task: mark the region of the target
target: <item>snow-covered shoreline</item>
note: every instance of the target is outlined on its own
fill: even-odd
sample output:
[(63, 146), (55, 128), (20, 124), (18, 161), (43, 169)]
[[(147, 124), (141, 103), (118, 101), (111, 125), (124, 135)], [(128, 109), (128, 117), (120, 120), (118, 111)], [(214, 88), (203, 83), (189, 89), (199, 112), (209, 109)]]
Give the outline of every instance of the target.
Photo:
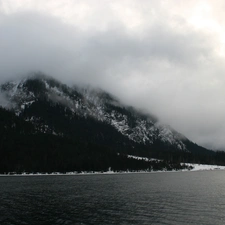
[(173, 172), (191, 172), (204, 171), (221, 170), (225, 170), (225, 166), (214, 165), (196, 164), (189, 163), (185, 163), (185, 165), (194, 167), (192, 168), (194, 169), (187, 170), (189, 169), (178, 170), (174, 170), (168, 171), (168, 170), (148, 171), (122, 171), (116, 172), (112, 171), (100, 172), (95, 171), (87, 172), (86, 171), (80, 172), (70, 172), (62, 173), (58, 172), (48, 173), (27, 173), (25, 172), (20, 174), (16, 173), (14, 173), (0, 174), (0, 176), (52, 176), (61, 175), (59, 176), (65, 175), (63, 176), (70, 175), (105, 175), (120, 174), (124, 174), (151, 173)]
[(194, 168), (189, 171), (201, 171), (216, 170), (225, 170), (225, 166), (215, 165), (198, 164), (187, 163), (185, 163), (185, 165), (190, 166), (191, 166)]

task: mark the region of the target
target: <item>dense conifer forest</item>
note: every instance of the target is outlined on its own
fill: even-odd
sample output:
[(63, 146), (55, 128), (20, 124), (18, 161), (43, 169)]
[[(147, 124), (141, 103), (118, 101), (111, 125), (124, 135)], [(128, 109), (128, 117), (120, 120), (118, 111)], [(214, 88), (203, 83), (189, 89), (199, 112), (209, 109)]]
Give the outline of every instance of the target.
[[(188, 162), (216, 164), (224, 165), (225, 159), (225, 154), (221, 152), (206, 151), (196, 153), (186, 152), (178, 152), (172, 149), (161, 150), (163, 146), (156, 143), (151, 147), (132, 142), (114, 130), (109, 125), (102, 123), (90, 118), (80, 117), (70, 119), (70, 116), (65, 117), (61, 117), (60, 113), (65, 113), (65, 109), (61, 108), (60, 104), (50, 104), (45, 100), (33, 105), (24, 111), (20, 116), (16, 116), (14, 112), (1, 108), (0, 109), (0, 173), (17, 172), (17, 173), (28, 172), (32, 173), (41, 172), (64, 172), (75, 171), (79, 172), (84, 171), (108, 171), (110, 169), (114, 171), (137, 171), (144, 170), (148, 171), (157, 170), (185, 169), (185, 166), (181, 166), (180, 162)], [(45, 133), (42, 132), (44, 128), (39, 121), (39, 126), (35, 126), (29, 121), (24, 120), (28, 111), (32, 111), (33, 114), (43, 107), (44, 108), (42, 118), (42, 120), (58, 121), (53, 123), (55, 131), (59, 130), (64, 132), (64, 135), (56, 135), (51, 132), (54, 129), (46, 129)], [(160, 161), (147, 161), (128, 158), (127, 154), (139, 155), (161, 159)]]

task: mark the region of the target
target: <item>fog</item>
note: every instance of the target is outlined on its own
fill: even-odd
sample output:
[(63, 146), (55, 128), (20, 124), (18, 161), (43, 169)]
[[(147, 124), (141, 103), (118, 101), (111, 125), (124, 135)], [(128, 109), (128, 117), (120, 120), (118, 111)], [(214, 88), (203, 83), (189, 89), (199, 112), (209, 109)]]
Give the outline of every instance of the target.
[(225, 5), (222, 1), (213, 2), (209, 1), (191, 1), (179, 3), (174, 0), (169, 1), (135, 0), (114, 1), (102, 0), (64, 1), (0, 0), (0, 83), (17, 78), (32, 72), (40, 71), (57, 79), (69, 85), (74, 84), (98, 87), (111, 93), (119, 98), (123, 102), (156, 115), (162, 122), (170, 125), (193, 141), (206, 147), (217, 149), (225, 149), (225, 103), (224, 96), (225, 68), (224, 64), (225, 52), (225, 37), (223, 9)]

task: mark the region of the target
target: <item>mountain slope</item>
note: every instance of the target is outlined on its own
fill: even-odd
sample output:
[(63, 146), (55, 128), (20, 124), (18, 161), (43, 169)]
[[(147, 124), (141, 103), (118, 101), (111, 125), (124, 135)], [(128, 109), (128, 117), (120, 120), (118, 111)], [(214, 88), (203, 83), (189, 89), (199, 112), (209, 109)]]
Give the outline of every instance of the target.
[(49, 124), (47, 120), (45, 125), (41, 121), (43, 115), (39, 115), (40, 111), (45, 107), (57, 107), (65, 111), (61, 113), (66, 117), (72, 118), (78, 116), (81, 118), (93, 118), (98, 121), (112, 126), (121, 134), (134, 142), (148, 145), (153, 144), (157, 141), (170, 145), (179, 150), (183, 150), (188, 151), (183, 142), (186, 138), (167, 126), (161, 124), (153, 117), (149, 115), (145, 115), (130, 107), (126, 107), (120, 104), (119, 101), (103, 91), (97, 90), (81, 89), (64, 85), (53, 79), (40, 74), (39, 76), (35, 76), (15, 82), (9, 82), (2, 85), (1, 90), (8, 100), (17, 114), (22, 116), (27, 120), (36, 122), (40, 124), (42, 123), (42, 130), (46, 125), (46, 133), (49, 128), (49, 132), (54, 132), (53, 124)]
[[(117, 164), (121, 168), (130, 160), (122, 158), (122, 154), (129, 154), (160, 158), (175, 161), (201, 161), (206, 163), (214, 157), (214, 152), (205, 149), (193, 143), (185, 137), (168, 126), (160, 124), (154, 116), (144, 114), (133, 108), (125, 106), (112, 96), (104, 91), (87, 88), (70, 87), (42, 74), (38, 74), (16, 81), (9, 82), (2, 84), (0, 88), (5, 100), (4, 103), (6, 107), (11, 108), (10, 116), (12, 114), (15, 121), (6, 129), (2, 131), (7, 137), (7, 141), (2, 139), (2, 145), (5, 149), (9, 149), (21, 159), (21, 162), (28, 161), (37, 161), (33, 165), (21, 166), (25, 163), (16, 162), (20, 165), (12, 168), (32, 168), (37, 171), (38, 168), (46, 171), (47, 165), (51, 158), (51, 165), (56, 164), (50, 170), (58, 168), (62, 171), (70, 170), (95, 169), (105, 169), (114, 164), (115, 168)], [(22, 131), (17, 132), (10, 128), (14, 127), (20, 127), (19, 130), (23, 130), (23, 127), (30, 127), (26, 132)], [(19, 142), (19, 150), (15, 152), (16, 142)], [(1, 162), (6, 166), (7, 159)], [(15, 144), (10, 147), (10, 140)], [(2, 113), (7, 118), (6, 114), (3, 109)], [(41, 161), (46, 162), (40, 167)], [(30, 160), (27, 158), (29, 154), (31, 154)], [(20, 152), (22, 152), (23, 157), (21, 158)], [(22, 126), (14, 125), (18, 123)], [(105, 166), (101, 168), (100, 164)], [(3, 122), (5, 128), (5, 121)]]
[(75, 171), (79, 172), (84, 171), (107, 171), (110, 169), (114, 171), (132, 171), (147, 170), (147, 171), (164, 169), (162, 170), (182, 169), (189, 167), (178, 163), (153, 160), (154, 161), (137, 160), (126, 155), (117, 153), (118, 148), (115, 148), (95, 143), (89, 140), (83, 140), (80, 138), (73, 138), (63, 137), (52, 134), (43, 133), (42, 131), (37, 131), (31, 122), (27, 122), (10, 111), (0, 108), (0, 158), (0, 174), (9, 174), (9, 172), (18, 173), (22, 173), (26, 172), (31, 173), (42, 172), (46, 173)]

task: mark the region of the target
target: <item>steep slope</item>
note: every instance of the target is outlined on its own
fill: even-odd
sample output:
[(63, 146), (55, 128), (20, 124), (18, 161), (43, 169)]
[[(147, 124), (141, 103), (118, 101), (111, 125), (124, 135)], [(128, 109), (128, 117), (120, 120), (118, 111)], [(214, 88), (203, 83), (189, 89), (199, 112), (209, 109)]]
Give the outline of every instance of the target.
[[(131, 107), (127, 107), (123, 105), (116, 99), (107, 93), (100, 90), (82, 89), (75, 87), (69, 87), (49, 77), (40, 74), (14, 82), (9, 82), (2, 85), (1, 90), (16, 113), (22, 117), (27, 121), (32, 121), (36, 128), (46, 133), (52, 133), (57, 135), (76, 134), (76, 127), (79, 125), (72, 122), (86, 119), (99, 121), (98, 126), (102, 124), (110, 126), (119, 133), (126, 139), (130, 139), (131, 143), (136, 143), (147, 146), (159, 145), (162, 147), (176, 150), (189, 151), (184, 143), (187, 139), (169, 127), (161, 124), (152, 116), (141, 113)], [(63, 117), (64, 121), (59, 124)], [(78, 130), (83, 130), (80, 126)], [(72, 130), (68, 131), (69, 126)], [(70, 126), (68, 123), (74, 124)], [(103, 136), (107, 135), (104, 132)]]
[[(10, 111), (0, 108), (0, 130), (1, 134), (0, 141), (0, 172), (11, 171), (69, 171), (95, 170), (106, 171), (110, 167), (114, 170), (118, 170), (163, 169), (180, 168), (179, 162), (199, 162), (212, 164), (218, 162), (223, 165), (224, 154), (219, 154), (208, 150), (195, 144), (168, 126), (160, 124), (155, 117), (140, 112), (134, 108), (125, 106), (112, 96), (104, 91), (87, 88), (69, 87), (51, 78), (44, 75), (38, 74), (16, 81), (8, 82), (0, 86), (1, 94), (4, 100), (4, 107), (12, 109)], [(164, 159), (168, 161), (167, 163), (161, 161), (155, 162), (151, 161), (147, 162), (141, 161), (126, 157), (127, 154)], [(171, 167), (171, 161), (176, 162)]]
[(35, 129), (35, 126), (29, 121), (25, 121), (20, 117), (16, 116), (13, 112), (0, 107), (0, 174), (7, 174), (22, 173), (26, 172), (31, 173), (42, 172), (46, 173), (57, 172), (65, 172), (74, 171), (78, 172), (85, 171), (107, 171), (110, 169), (114, 171), (129, 170), (129, 171), (148, 170), (146, 171), (164, 169), (162, 170), (180, 169), (189, 168), (184, 165), (180, 165), (179, 163), (167, 162), (160, 160), (153, 160), (149, 161), (143, 160), (138, 160), (134, 158), (128, 157), (124, 154), (117, 154), (117, 149), (93, 142), (87, 139), (83, 140), (79, 138), (75, 138), (63, 137), (52, 134), (44, 133)]

